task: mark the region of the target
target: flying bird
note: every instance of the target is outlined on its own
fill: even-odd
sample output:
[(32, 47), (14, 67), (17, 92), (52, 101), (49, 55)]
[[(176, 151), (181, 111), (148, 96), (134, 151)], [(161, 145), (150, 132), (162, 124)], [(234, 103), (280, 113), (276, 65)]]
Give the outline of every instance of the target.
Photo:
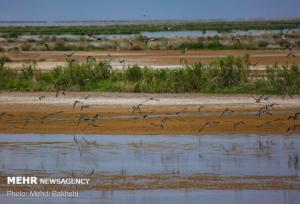
[(188, 48), (186, 47), (182, 50), (181, 51), (182, 54), (186, 54), (188, 50)]
[(81, 111), (83, 111), (83, 109), (87, 109), (91, 106), (87, 105), (81, 105), (80, 108)]
[(109, 52), (107, 55), (110, 60), (113, 60), (113, 58), (111, 54)]
[(0, 117), (5, 116), (13, 117), (13, 115), (9, 113), (5, 112), (1, 112), (0, 115)]
[(261, 103), (263, 99), (264, 95), (261, 95), (261, 96), (257, 98), (252, 95), (251, 96), (255, 101), (257, 103)]
[(132, 106), (132, 113), (137, 112), (135, 111), (139, 111), (139, 113), (143, 113), (142, 112), (140, 108), (143, 104), (140, 104)]
[(155, 98), (151, 98), (153, 97), (147, 99), (142, 103), (145, 103), (149, 101), (155, 101), (159, 102), (160, 100)]
[(57, 115), (63, 113), (63, 111), (57, 111), (59, 112), (55, 112), (53, 113), (47, 114), (40, 118), (40, 123), (44, 123), (44, 120), (50, 117), (56, 116)]
[(241, 125), (244, 125), (246, 123), (243, 121), (237, 121), (239, 122), (235, 122), (233, 126), (235, 127), (233, 128), (235, 128)]
[(289, 52), (286, 56), (287, 58), (291, 57), (296, 58), (296, 55), (290, 52), (290, 54)]
[(89, 176), (93, 175), (95, 172), (94, 168), (89, 174)]
[(186, 58), (180, 58), (180, 64), (188, 65), (187, 64), (188, 62)]
[(269, 100), (271, 96), (267, 96), (262, 99), (265, 101), (269, 101)]
[(43, 44), (44, 50), (49, 51), (49, 45), (46, 43)]
[(241, 44), (240, 39), (240, 38), (236, 36), (232, 36), (231, 39), (232, 41), (238, 43), (240, 45)]
[(79, 142), (76, 137), (75, 134), (73, 138), (73, 139), (76, 144), (80, 143)]
[(82, 130), (84, 131), (89, 127), (95, 127), (93, 128), (98, 127), (100, 126), (96, 126), (98, 125), (92, 123), (88, 123)]
[(275, 122), (280, 121), (279, 117), (278, 119), (272, 120), (257, 126), (256, 125), (257, 128), (262, 127), (268, 125), (269, 126), (273, 124)]
[(150, 124), (153, 126), (160, 127), (162, 130), (164, 127), (164, 126), (162, 122), (160, 124), (152, 123)]
[(198, 108), (198, 112), (200, 112), (203, 107), (204, 109), (204, 105), (200, 105)]
[(59, 95), (60, 94), (61, 94), (65, 96), (65, 91), (61, 90), (57, 90), (56, 95), (56, 99)]
[(292, 126), (289, 126), (286, 132), (290, 133), (296, 131), (296, 128), (300, 127), (300, 125), (296, 125), (296, 124)]
[(284, 33), (282, 29), (280, 35), (282, 40), (285, 41), (289, 40), (288, 39), (288, 38), (289, 28), (284, 35)]
[(48, 114), (48, 117), (50, 117), (63, 113), (63, 111), (59, 111), (57, 112), (56, 112)]
[(86, 85), (90, 80), (89, 78), (85, 78), (87, 79), (83, 79), (79, 81), (79, 85), (82, 86)]
[(85, 121), (90, 121), (91, 120), (89, 116), (85, 114), (80, 114), (80, 115), (77, 121), (77, 125), (79, 125), (83, 119)]
[(248, 65), (249, 66), (256, 67), (258, 64), (258, 62), (253, 63), (249, 62)]
[(69, 58), (70, 58), (77, 52), (75, 51), (72, 52), (68, 54), (65, 55)]
[(101, 117), (102, 117), (102, 116), (98, 114), (94, 114), (96, 115), (92, 116), (91, 121), (95, 122), (97, 120)]
[(260, 116), (265, 114), (272, 115), (270, 112), (271, 111), (266, 108), (266, 107), (262, 107), (262, 109), (261, 107), (256, 115), (257, 116), (259, 116), (260, 118)]
[(168, 117), (164, 117), (161, 121), (161, 123), (164, 123), (168, 121), (168, 120), (172, 120)]
[(272, 103), (272, 104), (267, 105), (264, 107), (268, 110), (270, 110), (270, 108), (272, 108), (277, 105), (280, 105), (276, 103)]
[(288, 42), (286, 42), (285, 48), (289, 50), (290, 51), (292, 51), (296, 46)]
[(88, 36), (95, 39), (99, 41), (103, 40), (103, 38), (98, 37), (92, 34), (87, 34)]
[(46, 96), (39, 96), (38, 98), (40, 102), (41, 100), (46, 98)]
[(93, 61), (96, 62), (96, 58), (92, 56), (88, 56), (86, 60), (87, 62), (88, 63)]
[(231, 113), (236, 112), (234, 110), (227, 108), (221, 113), (221, 117), (222, 116), (226, 113)]
[(204, 123), (200, 129), (199, 128), (198, 132), (202, 132), (204, 129), (204, 128), (214, 124), (218, 124), (221, 122), (214, 121), (211, 121)]
[(96, 141), (90, 142), (92, 141), (88, 141), (85, 137), (82, 137), (82, 138), (86, 144), (91, 145), (95, 145), (96, 143)]
[(175, 113), (177, 115), (181, 114), (189, 108), (185, 107), (184, 109)]
[(89, 98), (89, 95), (85, 96), (82, 98), (86, 100)]
[(28, 116), (24, 118), (24, 127), (26, 127), (30, 121), (34, 121), (34, 118), (32, 116)]
[(145, 42), (146, 46), (149, 42), (155, 41), (155, 38), (145, 38)]
[(78, 100), (76, 100), (75, 102), (74, 100), (73, 106), (73, 110), (74, 110), (77, 104), (81, 104), (83, 103)]
[(282, 99), (284, 99), (288, 96), (291, 98), (293, 98), (293, 95), (291, 94), (283, 94), (282, 97)]
[(125, 40), (132, 46), (134, 46), (134, 45), (133, 41), (129, 40)]
[(77, 63), (79, 62), (75, 59), (71, 59), (73, 60), (70, 60), (69, 65), (71, 67), (76, 63)]
[(173, 29), (171, 27), (167, 27), (166, 24), (163, 28), (164, 31), (171, 31)]
[(149, 115), (150, 115), (155, 111), (151, 111), (151, 112), (146, 114), (140, 117), (143, 118), (144, 118), (144, 119), (149, 117)]
[(295, 120), (297, 120), (300, 115), (300, 112), (295, 113), (294, 115), (290, 115), (288, 118), (288, 120), (292, 120), (290, 119)]

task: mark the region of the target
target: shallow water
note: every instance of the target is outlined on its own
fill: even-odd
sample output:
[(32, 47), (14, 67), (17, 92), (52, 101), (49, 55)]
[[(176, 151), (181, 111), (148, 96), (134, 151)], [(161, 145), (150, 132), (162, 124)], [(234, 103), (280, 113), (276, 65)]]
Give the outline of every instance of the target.
[(140, 33), (143, 35), (149, 37), (155, 38), (159, 38), (166, 37), (164, 38), (183, 37), (213, 37), (218, 36), (220, 37), (225, 35), (230, 36), (230, 35), (249, 36), (257, 36), (269, 34), (277, 34), (281, 32), (280, 30), (255, 30), (241, 31), (235, 30), (231, 32), (206, 31), (205, 32), (199, 31), (171, 31), (151, 32), (146, 32)]
[[(72, 171), (79, 173), (85, 173), (95, 169), (95, 172), (116, 173), (126, 170), (128, 174), (163, 173), (168, 173), (179, 172), (180, 174), (203, 173), (213, 173), (225, 175), (267, 175), (271, 176), (288, 175), (299, 175), (299, 164), (294, 162), (293, 158), (300, 155), (300, 136), (286, 137), (276, 135), (272, 136), (236, 135), (184, 136), (179, 137), (175, 136), (144, 136), (76, 135), (79, 144), (74, 143), (73, 135), (25, 134), (20, 135), (12, 134), (0, 134), (0, 173), (19, 174), (30, 171), (44, 171), (47, 173), (61, 174)], [(89, 141), (88, 143), (83, 140), (83, 137)]]
[[(153, 38), (165, 38), (186, 37), (190, 37), (192, 38), (201, 37), (205, 38), (210, 37), (214, 37), (218, 36), (218, 37), (235, 35), (240, 36), (258, 36), (269, 35), (280, 34), (281, 30), (253, 30), (243, 31), (236, 30), (229, 32), (208, 31), (202, 32), (204, 31), (169, 31), (147, 32), (141, 32), (140, 34), (146, 37)], [(95, 35), (100, 38), (115, 39), (124, 39), (133, 38), (137, 36), (136, 34), (105, 34), (101, 35)], [(66, 34), (64, 35), (58, 35), (48, 36), (49, 37), (54, 37), (63, 39), (78, 40), (82, 38), (82, 36), (78, 35), (72, 35)], [(32, 35), (23, 35), (18, 37), (21, 40), (39, 40), (46, 36)], [(88, 38), (90, 37), (85, 37)]]
[(152, 204), (157, 204), (161, 203), (168, 204), (197, 204), (201, 203), (220, 204), (235, 204), (239, 203), (248, 204), (265, 204), (269, 203), (276, 204), (295, 204), (300, 202), (300, 191), (285, 191), (281, 190), (273, 191), (258, 191), (252, 190), (240, 191), (224, 190), (226, 191), (214, 190), (140, 190), (138, 191), (92, 191), (80, 192), (78, 198), (57, 198), (49, 197), (51, 198), (37, 197), (24, 197), (20, 198), (12, 197), (8, 197), (4, 194), (0, 194), (1, 202), (3, 204), (17, 203), (28, 204), (45, 203), (49, 204), (54, 203), (79, 203), (112, 204), (116, 203), (129, 204), (139, 203)]

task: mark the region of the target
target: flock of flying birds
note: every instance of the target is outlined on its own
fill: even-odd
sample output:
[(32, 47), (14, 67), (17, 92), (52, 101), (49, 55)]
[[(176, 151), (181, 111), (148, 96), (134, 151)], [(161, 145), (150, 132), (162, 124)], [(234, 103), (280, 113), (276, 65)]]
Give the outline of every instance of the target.
[[(289, 52), (286, 56), (287, 58), (292, 57), (292, 58), (296, 58), (296, 55), (292, 52), (295, 47), (296, 47), (290, 40), (289, 34), (288, 34), (290, 31), (288, 28), (284, 34), (284, 30), (281, 30), (280, 34), (281, 44), (282, 48), (290, 50), (289, 51)], [(235, 43), (239, 45), (241, 45), (241, 40), (238, 36), (232, 35), (231, 38), (231, 40)], [(256, 66), (256, 64), (252, 65), (255, 66)]]
[[(152, 115), (154, 111), (147, 113), (143, 112), (143, 107), (146, 103), (150, 101), (155, 102), (159, 102), (161, 100), (151, 97), (136, 105), (131, 106), (131, 112), (140, 114), (136, 116), (131, 117), (132, 120), (139, 119), (144, 119), (157, 117), (162, 119), (157, 123), (150, 123), (151, 126), (163, 129), (165, 128), (167, 122), (173, 120), (178, 120), (178, 117), (186, 116), (185, 112), (188, 108), (186, 107), (173, 113), (166, 113), (162, 116), (158, 116)], [(289, 125), (286, 131), (289, 134), (291, 134), (297, 130), (300, 126), (300, 125), (294, 123), (300, 118), (300, 112), (296, 112), (291, 115), (289, 115), (286, 119), (278, 118), (268, 121), (262, 124), (257, 125), (256, 128), (260, 128), (265, 126), (270, 127), (277, 124), (285, 124), (286, 121), (294, 125)], [(272, 109), (279, 104), (270, 102), (271, 97), (262, 95), (258, 97), (251, 96), (254, 101), (252, 102), (263, 105), (257, 112), (255, 116), (260, 117), (264, 115), (272, 115)], [(100, 127), (96, 122), (101, 119), (102, 115), (96, 114), (91, 116), (87, 114), (80, 114), (76, 122), (76, 125), (79, 126), (82, 122), (86, 122), (82, 130), (83, 131), (87, 130), (87, 128), (96, 128)], [(24, 120), (24, 124), (22, 127), (18, 126), (13, 126), (16, 128), (26, 128), (29, 122), (39, 121), (41, 125), (45, 123), (49, 119), (53, 120), (53, 119), (64, 111), (57, 111), (59, 112), (50, 113), (45, 115), (38, 119), (35, 119), (32, 115), (25, 116)], [(73, 137), (74, 143), (77, 147), (81, 157), (84, 152), (85, 148), (98, 145), (96, 141), (92, 141), (88, 140), (84, 137), (78, 138), (74, 135)], [(72, 106), (73, 111), (78, 108), (82, 111), (91, 107), (79, 100), (75, 100)], [(207, 121), (201, 125), (197, 132), (200, 133), (209, 126), (213, 126), (221, 123), (221, 121)], [(288, 166), (293, 166), (298, 168), (298, 155), (289, 155)], [(220, 113), (220, 118), (227, 114), (231, 114), (237, 111), (227, 108)], [(267, 144), (265, 144), (258, 139), (258, 145), (257, 150), (262, 151), (266, 148), (268, 148)], [(235, 129), (242, 125), (246, 125), (246, 121), (233, 121), (233, 128)], [(5, 112), (1, 112), (0, 115), (0, 122), (6, 122), (1, 120), (4, 117), (13, 117), (13, 114)], [(229, 153), (235, 150), (235, 145), (230, 149), (223, 148), (228, 153)], [(89, 176), (95, 175), (95, 168), (86, 174)], [(205, 106), (201, 105), (196, 109), (200, 113)], [(126, 169), (121, 169), (121, 175), (126, 175), (127, 173)], [(40, 101), (46, 99), (46, 96), (39, 96), (38, 98)], [(56, 93), (63, 91), (63, 96), (66, 93), (62, 90), (60, 90)], [(72, 176), (76, 176), (73, 170), (72, 171)], [(88, 95), (82, 98), (84, 99), (88, 99)], [(55, 95), (58, 97), (58, 94)], [(285, 96), (284, 94), (283, 100)]]
[[(132, 106), (132, 113), (139, 113), (141, 116), (134, 116), (133, 119), (145, 119), (150, 117), (154, 117), (153, 112), (147, 113), (143, 113), (141, 108), (146, 102), (150, 101), (154, 101), (159, 102), (159, 99), (150, 98), (139, 104)], [(81, 114), (78, 118), (77, 125), (84, 121), (88, 122), (83, 129), (83, 131), (90, 127), (100, 127), (96, 123), (97, 120), (100, 119), (101, 115), (97, 114), (91, 117), (85, 114)], [(282, 42), (282, 46), (290, 51), (286, 57), (297, 57), (291, 52), (295, 46), (290, 42), (288, 32), (289, 34), (289, 29), (285, 33), (281, 30), (280, 37)], [(177, 112), (173, 115), (168, 113), (161, 119), (159, 123), (149, 123), (153, 126), (158, 127), (162, 129), (165, 127), (167, 121), (173, 120), (174, 116), (179, 116), (183, 114), (188, 108), (184, 108), (184, 109)], [(260, 117), (263, 115), (272, 115), (271, 109), (278, 104), (274, 103), (271, 103), (264, 106), (259, 109), (256, 115)], [(73, 104), (73, 111), (78, 106), (82, 112), (90, 107), (90, 106), (76, 99)], [(269, 101), (271, 97), (263, 95), (257, 98), (252, 96), (256, 103), (270, 102)], [(60, 112), (51, 113), (44, 116), (39, 119), (40, 123), (44, 123), (47, 119), (52, 118), (57, 115), (64, 111), (58, 111)], [(202, 125), (198, 131), (199, 133), (209, 126), (221, 123), (217, 121), (207, 121)], [(64, 86), (56, 86), (56, 98), (63, 94), (63, 97), (66, 93)], [(76, 52), (74, 51), (66, 55), (71, 67), (74, 63), (78, 63), (77, 59), (72, 59), (72, 58)], [(267, 122), (264, 124), (258, 125), (257, 128), (265, 126), (270, 126), (276, 123), (282, 119), (276, 119)], [(94, 35), (90, 33), (85, 33), (81, 34), (99, 41), (105, 39)], [(29, 122), (34, 120), (32, 116), (27, 116), (24, 120), (24, 126), (18, 128), (22, 128), (26, 127)], [(287, 132), (290, 133), (294, 132), (300, 125), (295, 124), (288, 127)], [(234, 110), (227, 108), (220, 113), (220, 117), (226, 114), (230, 114), (235, 112)], [(300, 112), (295, 113), (295, 114), (288, 117), (288, 120), (297, 120), (300, 116)], [(146, 44), (151, 41), (153, 41), (156, 39), (140, 35), (140, 38), (143, 39)], [(237, 36), (233, 35), (231, 39), (237, 44), (241, 44), (241, 39)], [(245, 125), (245, 121), (236, 121), (232, 127), (236, 128), (241, 125)], [(92, 56), (87, 56), (87, 63), (94, 61), (96, 61), (96, 58)], [(0, 114), (0, 119), (5, 116), (11, 116), (13, 115), (2, 111)], [(162, 29), (165, 31), (171, 31), (174, 29), (165, 25)], [(180, 58), (180, 64), (187, 64), (187, 60), (184, 58)], [(134, 42), (130, 40), (126, 40), (130, 46), (134, 46)], [(39, 101), (44, 100), (47, 96), (39, 96)], [(44, 46), (46, 50), (49, 50), (49, 46), (46, 42)], [(125, 63), (125, 59), (118, 59), (119, 63)], [(89, 81), (89, 79), (85, 79), (80, 83), (84, 84)], [(198, 109), (198, 113), (205, 106), (201, 105)], [(111, 61), (113, 58), (109, 52), (108, 57)], [(185, 48), (181, 53), (186, 53), (188, 48)], [(258, 64), (253, 62), (252, 66), (256, 66)], [(286, 96), (285, 94), (283, 98)]]
[[(147, 113), (142, 110), (146, 103), (151, 101), (159, 103), (161, 100), (151, 97), (138, 104), (131, 106), (132, 116), (128, 116), (127, 119), (138, 120), (136, 119), (158, 118), (161, 120), (155, 123), (153, 122), (150, 123), (151, 126), (156, 127), (163, 129), (166, 127), (168, 121), (176, 120), (180, 117), (186, 116), (190, 116), (191, 114), (187, 112), (187, 107), (172, 113), (167, 113), (159, 115), (155, 115), (153, 111)], [(296, 131), (300, 126), (297, 121), (300, 117), (300, 112), (296, 112), (291, 115), (289, 115), (286, 119), (280, 118), (273, 119), (262, 124), (257, 125), (256, 128), (266, 127), (270, 127), (277, 124), (287, 124), (289, 125), (285, 131), (290, 134)], [(255, 104), (260, 104), (262, 105), (257, 111), (255, 115), (258, 117), (267, 116), (272, 116), (273, 114), (274, 107), (278, 106), (279, 104), (271, 102), (271, 97), (269, 96), (262, 95), (258, 97), (251, 96)], [(102, 115), (98, 114), (98, 113), (91, 116), (82, 112), (75, 120), (75, 124), (78, 126), (82, 123), (84, 123), (83, 132), (89, 128), (96, 128), (101, 127), (97, 123), (99, 119), (104, 119)], [(25, 116), (22, 122), (23, 126), (14, 125), (15, 128), (25, 129), (30, 122), (38, 122), (42, 125), (49, 121), (58, 120), (56, 117), (63, 113), (63, 111), (58, 111), (56, 112), (47, 114), (39, 118), (35, 118), (34, 116), (30, 115)], [(80, 100), (75, 100), (72, 106), (72, 110), (74, 111), (78, 109), (83, 112), (91, 106), (85, 103)], [(14, 116), (13, 114), (6, 112), (0, 112), (0, 119), (2, 123), (7, 123), (16, 124), (21, 122), (9, 120), (1, 120), (5, 117), (6, 119)], [(221, 121), (206, 121), (199, 127), (198, 132), (199, 133), (206, 129), (207, 127), (216, 125), (221, 123)], [(222, 117), (225, 115), (229, 115), (236, 112), (235, 110), (229, 108), (225, 108), (220, 114), (219, 116)], [(243, 125), (247, 125), (245, 121), (240, 120), (238, 121), (233, 121), (233, 128), (235, 129)], [(58, 89), (56, 95), (57, 98), (61, 92), (63, 96), (66, 94), (62, 87), (57, 87)], [(202, 109), (206, 106), (200, 105), (197, 110), (198, 113), (203, 112)], [(41, 101), (46, 99), (46, 96), (40, 96), (37, 98)], [(89, 95), (82, 98), (84, 99), (88, 99)], [(284, 100), (285, 95), (281, 98)]]
[[(296, 46), (290, 41), (290, 37), (289, 34), (290, 30), (288, 28), (285, 33), (284, 30), (281, 30), (280, 36), (279, 36), (281, 40), (281, 45), (283, 49), (288, 49), (289, 51), (287, 55), (285, 56), (288, 58), (293, 57), (291, 58), (296, 58), (296, 56), (293, 52), (293, 50)], [(83, 36), (87, 36), (98, 41), (102, 41), (106, 38), (96, 36), (96, 35), (89, 33), (82, 33)], [(66, 55), (66, 56), (70, 64), (71, 65), (79, 62), (75, 59), (72, 59), (72, 57), (76, 52), (74, 51), (72, 52)], [(150, 42), (157, 40), (154, 38), (150, 38), (146, 36), (142, 35), (139, 35), (139, 38), (143, 40), (146, 45)], [(231, 40), (237, 45), (241, 45), (241, 43), (242, 39), (236, 35), (231, 35)], [(186, 58), (182, 57), (181, 59), (180, 57), (179, 63), (182, 64), (186, 65), (188, 63)], [(135, 45), (133, 41), (127, 38), (126, 42), (132, 47), (136, 46)], [(162, 29), (162, 30), (167, 31), (171, 31), (174, 29), (165, 25)], [(93, 61), (97, 60), (94, 57), (90, 56), (87, 57), (87, 62)], [(125, 59), (118, 59), (119, 64), (125, 64)], [(45, 50), (49, 50), (49, 45), (45, 42), (44, 47)], [(180, 53), (185, 54), (188, 50), (188, 48), (184, 48)], [(108, 53), (107, 57), (111, 60), (113, 60), (112, 54)], [(256, 63), (248, 64), (251, 66), (255, 66), (259, 63), (257, 61)]]

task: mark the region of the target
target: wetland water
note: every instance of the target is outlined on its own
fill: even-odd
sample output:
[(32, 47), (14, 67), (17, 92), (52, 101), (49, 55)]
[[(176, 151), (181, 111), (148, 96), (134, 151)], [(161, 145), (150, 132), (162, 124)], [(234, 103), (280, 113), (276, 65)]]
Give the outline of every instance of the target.
[(120, 203), (125, 204), (143, 203), (150, 204), (158, 204), (162, 203), (167, 204), (197, 204), (201, 203), (218, 204), (236, 204), (240, 203), (247, 204), (264, 204), (268, 203), (277, 204), (295, 204), (300, 202), (300, 191), (286, 191), (282, 190), (266, 191), (257, 191), (253, 190), (241, 191), (224, 190), (226, 191), (214, 190), (139, 190), (137, 191), (91, 191), (81, 192), (78, 198), (34, 198), (30, 197), (20, 198), (10, 198), (0, 194), (1, 202), (3, 204), (8, 204), (12, 203), (16, 204), (20, 203), (21, 204), (59, 203), (70, 204), (76, 203), (107, 204), (116, 204)]
[[(225, 36), (230, 37), (231, 35), (246, 36), (257, 36), (272, 35), (276, 35), (280, 34), (281, 30), (253, 30), (243, 31), (235, 30), (231, 32), (204, 31), (206, 32), (198, 31), (169, 31), (147, 32), (141, 32), (141, 35), (151, 38), (178, 38), (176, 37), (184, 38), (188, 37), (191, 38), (195, 38), (200, 37), (204, 38), (211, 37), (216, 37), (216, 36), (220, 37)], [(133, 34), (105, 34), (101, 35), (95, 35), (100, 38), (113, 39), (121, 39), (134, 38), (138, 36), (139, 35)], [(64, 34), (66, 35), (61, 35), (47, 36), (49, 37), (53, 37), (74, 40), (78, 40), (82, 39), (83, 36)], [(41, 40), (43, 36), (35, 35), (24, 35), (19, 37), (20, 40)], [(293, 29), (290, 31), (297, 31), (297, 29)]]
[(129, 174), (147, 174), (181, 172), (181, 174), (204, 173), (222, 174), (228, 176), (232, 175), (237, 176), (241, 175), (278, 176), (294, 176), (300, 174), (300, 165), (291, 160), (300, 154), (300, 136), (287, 137), (279, 136), (231, 135), (189, 136), (138, 136), (80, 135), (76, 135), (77, 144), (75, 143), (73, 135), (51, 135), (25, 134), (21, 135), (7, 134), (0, 134), (0, 173), (19, 174), (28, 171), (43, 171), (58, 174), (72, 170), (76, 172), (83, 172), (93, 170), (96, 172), (115, 173), (125, 170)]
[[(257, 176), (261, 175), (274, 176), (296, 176), (300, 173), (298, 163), (292, 162), (293, 158), (300, 153), (300, 138), (298, 134), (292, 137), (285, 137), (278, 135), (259, 136), (253, 135), (224, 135), (190, 136), (186, 135), (170, 136), (163, 136), (157, 135), (149, 136), (109, 135), (77, 135), (74, 141), (74, 135), (28, 134), (0, 134), (0, 173), (4, 175), (20, 175), (36, 171), (42, 171), (47, 174), (63, 175), (71, 170), (84, 175), (92, 170), (98, 173), (117, 174), (124, 170), (130, 175), (136, 175), (175, 172), (181, 174), (203, 173), (238, 176), (249, 175)], [(161, 203), (214, 203), (230, 204), (241, 203), (259, 203), (287, 204), (300, 203), (300, 190), (240, 190), (166, 189), (162, 190), (96, 190), (79, 191), (79, 197), (62, 197), (58, 198), (52, 197), (7, 197), (5, 192), (0, 193), (0, 199), (2, 204), (17, 203), (27, 204), (44, 203), (129, 203), (147, 203), (152, 204)]]

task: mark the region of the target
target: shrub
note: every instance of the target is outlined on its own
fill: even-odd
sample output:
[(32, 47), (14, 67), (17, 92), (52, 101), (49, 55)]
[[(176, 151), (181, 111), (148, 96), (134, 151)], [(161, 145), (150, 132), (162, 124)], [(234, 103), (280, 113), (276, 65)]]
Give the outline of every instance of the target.
[(140, 80), (141, 80), (142, 76), (142, 70), (139, 66), (135, 65), (133, 66), (132, 66), (125, 70), (125, 75), (127, 80), (132, 82), (136, 82)]
[(262, 40), (258, 41), (258, 46), (261, 48), (266, 48), (269, 44), (269, 42), (265, 40)]
[(43, 73), (37, 68), (34, 62), (24, 64), (19, 72), (15, 70), (8, 69), (5, 65), (6, 60), (5, 57), (0, 58), (0, 90), (23, 90), (34, 91), (36, 90), (53, 91), (60, 86), (67, 90), (85, 90), (89, 91), (96, 90), (102, 91), (145, 92), (168, 92), (172, 93), (181, 92), (234, 93), (287, 94), (300, 94), (300, 70), (298, 65), (289, 65), (282, 66), (276, 65), (268, 67), (266, 75), (250, 77), (248, 68), (249, 60), (249, 56), (242, 57), (234, 57), (230, 56), (210, 63), (205, 65), (200, 63), (189, 65), (179, 69), (152, 69), (147, 67), (143, 68), (135, 65), (122, 70), (113, 70), (109, 63), (105, 61), (92, 61), (85, 63), (67, 63), (63, 66), (58, 66), (52, 70)]

